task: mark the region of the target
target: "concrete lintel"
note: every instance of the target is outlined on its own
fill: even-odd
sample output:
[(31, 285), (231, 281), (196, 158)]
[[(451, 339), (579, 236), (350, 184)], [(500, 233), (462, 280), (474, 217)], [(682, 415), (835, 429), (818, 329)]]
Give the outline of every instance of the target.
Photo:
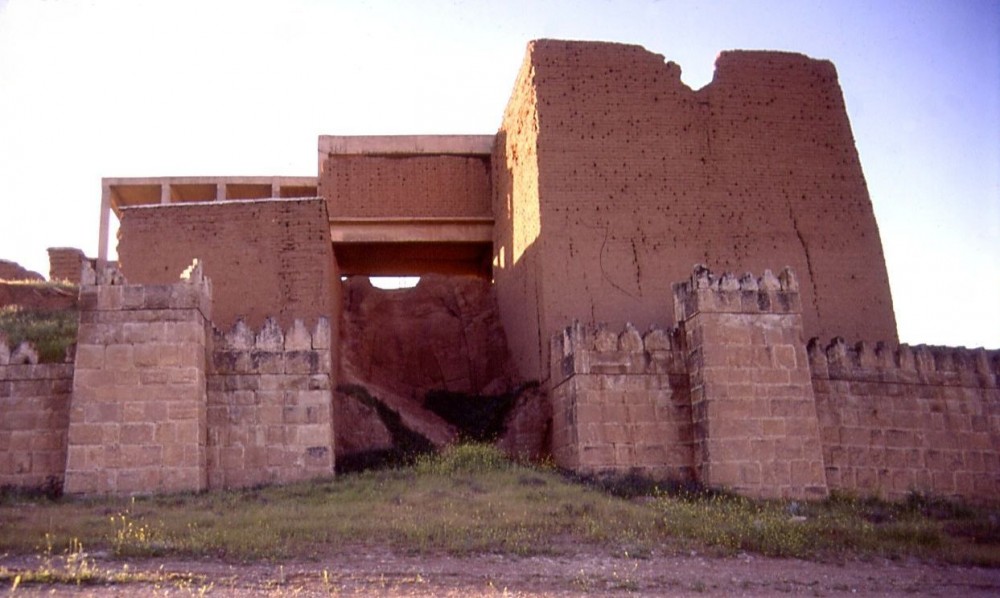
[[(212, 192), (207, 196), (196, 198), (203, 200), (248, 199), (259, 199), (269, 196), (278, 197), (283, 195), (282, 189), (294, 189), (288, 196), (299, 197), (302, 192), (299, 188), (303, 187), (316, 189), (317, 177), (289, 176), (206, 176), (204, 177), (123, 177), (102, 179), (102, 194), (110, 198), (110, 206), (115, 214), (120, 216), (120, 209), (140, 205), (169, 204), (179, 200), (173, 196), (178, 195), (183, 201), (185, 193), (189, 193), (199, 187), (212, 187)], [(229, 197), (240, 194), (232, 191), (260, 186), (265, 190), (252, 193), (246, 197)], [(205, 195), (198, 191), (195, 195)]]
[(318, 144), (321, 163), (327, 155), (487, 155), (492, 153), (495, 135), (396, 135), (374, 136), (343, 136), (321, 135)]
[(490, 218), (403, 218), (399, 219), (377, 218), (346, 218), (330, 220), (331, 241), (336, 244), (351, 243), (402, 243), (406, 242), (453, 243), (492, 243), (494, 219)]

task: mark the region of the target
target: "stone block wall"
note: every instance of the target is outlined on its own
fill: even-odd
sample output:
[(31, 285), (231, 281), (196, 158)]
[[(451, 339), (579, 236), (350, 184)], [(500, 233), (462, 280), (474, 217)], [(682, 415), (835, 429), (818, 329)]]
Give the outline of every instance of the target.
[(801, 305), (797, 280), (788, 268), (778, 278), (766, 271), (760, 279), (748, 274), (739, 279), (727, 274), (716, 278), (704, 268), (696, 268), (690, 280), (674, 286), (675, 316), (684, 326), (687, 372), (690, 377), (692, 415), (695, 440), (694, 460), (699, 480), (708, 485), (726, 487), (743, 494), (767, 498), (822, 498), (827, 492), (815, 402), (802, 332)]
[(553, 412), (552, 453), (559, 466), (586, 473), (639, 471), (657, 477), (687, 480), (692, 478), (692, 423), (688, 382), (683, 355), (683, 339), (676, 330), (652, 329), (643, 336), (629, 324), (620, 334), (602, 326), (586, 326), (576, 323), (552, 339), (551, 399)]
[(27, 346), (10, 348), (0, 333), (0, 487), (9, 486), (36, 488), (46, 485), (51, 479), (62, 480), (66, 464), (66, 442), (72, 386), (73, 368), (72, 363), (56, 364), (37, 364), (37, 353)]
[(286, 332), (273, 320), (268, 320), (256, 334), (240, 320), (229, 333), (214, 332), (211, 356), (211, 369), (207, 379), (208, 457), (208, 482), (211, 489), (294, 481), (333, 474), (334, 452), (331, 377), (331, 341), (329, 321), (321, 317), (311, 331), (298, 319)]
[(824, 347), (814, 339), (808, 347), (829, 488), (898, 499), (914, 491), (941, 496), (993, 500), (1000, 496), (1000, 351), (968, 350), (963, 348), (888, 346), (860, 343), (849, 347), (841, 338)]
[(108, 269), (98, 277), (85, 271), (80, 292), (80, 319), (67, 444), (65, 491), (76, 494), (122, 494), (194, 491), (206, 489), (206, 430), (205, 351), (211, 312), (211, 288), (196, 266), (186, 282), (169, 285), (130, 285), (116, 270)]

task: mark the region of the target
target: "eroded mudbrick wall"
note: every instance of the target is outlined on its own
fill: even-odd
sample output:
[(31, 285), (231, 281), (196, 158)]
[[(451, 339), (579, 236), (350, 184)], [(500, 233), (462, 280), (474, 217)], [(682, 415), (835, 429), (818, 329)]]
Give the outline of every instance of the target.
[(830, 488), (900, 499), (915, 491), (939, 495), (997, 499), (1000, 491), (1000, 351), (991, 351), (903, 345), (896, 348), (860, 343), (850, 347), (839, 338), (825, 347), (813, 340), (808, 348), (823, 446), (827, 480)]
[(0, 334), (0, 487), (11, 486), (31, 488), (42, 487), (50, 480), (62, 480), (66, 465), (66, 440), (73, 375), (73, 364), (37, 364), (37, 354), (27, 348), (9, 347)]
[(319, 194), (329, 201), (329, 213), (338, 217), (477, 217), (490, 216), (490, 167), (487, 157), (435, 155), (427, 156), (330, 155), (325, 159), (319, 179)]
[(65, 490), (75, 494), (126, 494), (160, 492), (198, 491), (206, 489), (206, 349), (211, 318), (211, 291), (209, 283), (196, 274), (187, 282), (169, 285), (130, 285), (114, 270), (101, 273), (102, 280), (83, 280), (79, 331), (68, 432)]
[(681, 480), (694, 480), (692, 448), (694, 442), (688, 378), (685, 368), (683, 340), (675, 330), (652, 329), (642, 336), (629, 324), (620, 334), (604, 327), (584, 326), (576, 323), (552, 339), (552, 403), (553, 417), (552, 454), (559, 465), (577, 471), (591, 473), (640, 471), (651, 476)]
[(45, 279), (40, 274), (28, 270), (22, 267), (17, 263), (5, 260), (0, 260), (0, 281), (40, 280)]
[(79, 285), (83, 264), (91, 262), (80, 249), (73, 248), (61, 247), (59, 248), (49, 248), (48, 251), (50, 268), (49, 273), (49, 280), (54, 281), (64, 281)]
[(207, 383), (208, 463), (209, 488), (243, 487), (261, 484), (286, 482), (332, 475), (334, 463), (334, 435), (331, 396), (331, 343), (329, 322), (321, 318), (311, 331), (299, 319), (285, 332), (272, 319), (256, 332), (240, 321), (227, 333), (215, 332)]
[(629, 319), (639, 328), (674, 323), (662, 303), (673, 282), (685, 278), (695, 262), (719, 271), (761, 271), (775, 263), (787, 264), (800, 274), (805, 334), (896, 341), (896, 328), (878, 232), (833, 64), (794, 54), (771, 52), (725, 52), (718, 58), (714, 81), (695, 92), (680, 81), (680, 67), (640, 47), (620, 44), (541, 40), (532, 43), (501, 126), (495, 157), (495, 207), (516, 215), (506, 221), (498, 211), (495, 256), (512, 272), (496, 274), (505, 322), (512, 326), (511, 344), (515, 354), (543, 353), (537, 360), (523, 357), (526, 377), (547, 375), (545, 346), (534, 338), (535, 327), (545, 340), (576, 317), (622, 326)]
[(123, 209), (120, 228), (119, 259), (125, 277), (135, 284), (169, 284), (195, 259), (201, 260), (206, 274), (215, 284), (213, 309), (215, 326), (230, 328), (239, 317), (250, 326), (258, 329), (267, 317), (273, 317), (286, 329), (298, 318), (311, 327), (320, 318), (331, 315), (331, 288), (335, 271), (325, 202), (320, 199), (276, 199), (134, 207)]
[[(493, 272), (499, 309), (514, 361), (520, 375), (528, 379), (542, 380), (548, 373), (541, 371), (549, 365), (542, 363), (542, 356), (546, 351), (549, 337), (542, 301), (542, 286), (544, 282), (539, 264), (537, 243), (540, 231), (539, 194), (539, 166), (537, 154), (537, 141), (539, 129), (534, 72), (530, 51), (522, 65), (495, 141), (491, 158), (494, 226), (493, 239)], [(554, 325), (564, 326), (566, 321)]]

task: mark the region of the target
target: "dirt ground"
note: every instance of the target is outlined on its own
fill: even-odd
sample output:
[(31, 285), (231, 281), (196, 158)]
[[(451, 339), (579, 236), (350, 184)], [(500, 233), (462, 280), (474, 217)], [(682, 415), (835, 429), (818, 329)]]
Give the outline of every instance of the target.
[[(378, 549), (300, 561), (243, 565), (212, 561), (159, 560), (113, 561), (91, 556), (95, 566), (107, 571), (139, 571), (184, 574), (187, 578), (153, 584), (130, 583), (110, 586), (32, 585), (17, 587), (14, 595), (99, 596), (184, 596), (195, 595), (222, 596), (441, 596), (479, 596), (700, 595), (755, 596), (788, 594), (818, 596), (861, 595), (898, 596), (1000, 596), (1000, 570), (928, 564), (916, 561), (858, 560), (824, 563), (768, 558), (745, 554), (724, 558), (699, 555), (649, 555), (639, 559), (587, 550), (570, 556), (523, 557), (496, 555), (463, 557), (441, 556), (409, 556)], [(0, 557), (0, 565), (17, 570), (37, 567), (34, 557)]]

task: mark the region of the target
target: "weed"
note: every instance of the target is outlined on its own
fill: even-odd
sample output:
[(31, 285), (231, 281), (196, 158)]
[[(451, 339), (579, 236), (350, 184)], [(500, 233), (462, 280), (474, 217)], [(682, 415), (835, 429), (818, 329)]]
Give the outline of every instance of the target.
[(0, 582), (10, 582), (12, 594), (19, 586), (40, 584), (49, 585), (57, 584), (78, 585), (141, 583), (148, 584), (170, 582), (179, 587), (192, 584), (197, 578), (191, 575), (136, 572), (131, 570), (126, 563), (119, 571), (100, 568), (84, 549), (82, 542), (75, 538), (71, 539), (65, 553), (57, 556), (54, 552), (54, 539), (49, 533), (44, 536), (45, 545), (39, 548), (40, 553), (35, 567), (17, 570), (0, 566)]
[(166, 552), (167, 547), (161, 538), (163, 533), (147, 523), (137, 520), (133, 514), (132, 509), (136, 503), (134, 499), (129, 507), (110, 518), (113, 530), (111, 541), (113, 553), (118, 557), (133, 556), (156, 556)]
[(604, 547), (611, 554), (626, 554), (631, 559), (672, 547), (730, 554), (742, 551), (804, 558), (842, 555), (927, 558), (987, 566), (1000, 565), (1000, 517), (994, 512), (924, 498), (894, 503), (836, 495), (825, 501), (798, 503), (753, 500), (720, 492), (659, 490), (639, 500), (617, 498), (649, 491), (645, 481), (632, 480), (603, 487), (576, 482), (555, 470), (514, 463), (493, 446), (476, 444), (455, 446), (437, 455), (425, 455), (412, 466), (344, 475), (331, 479), (278, 486), (122, 500), (113, 498), (45, 500), (39, 496), (0, 501), (0, 553), (33, 554), (43, 537), (49, 546), (70, 547), (75, 540), (119, 557), (161, 555), (252, 560), (314, 557), (360, 546), (380, 546), (406, 553), (451, 553), (556, 554), (583, 545)]
[(60, 363), (65, 361), (68, 348), (76, 342), (79, 314), (76, 310), (55, 310), (49, 311), (22, 309), (18, 306), (11, 305), (0, 307), (0, 336), (6, 336), (8, 345), (12, 348), (25, 341), (33, 344), (41, 362)]
[(514, 465), (505, 454), (493, 445), (485, 444), (460, 444), (448, 448), (439, 455), (424, 455), (417, 460), (415, 469), (418, 475), (482, 474), (507, 470)]

